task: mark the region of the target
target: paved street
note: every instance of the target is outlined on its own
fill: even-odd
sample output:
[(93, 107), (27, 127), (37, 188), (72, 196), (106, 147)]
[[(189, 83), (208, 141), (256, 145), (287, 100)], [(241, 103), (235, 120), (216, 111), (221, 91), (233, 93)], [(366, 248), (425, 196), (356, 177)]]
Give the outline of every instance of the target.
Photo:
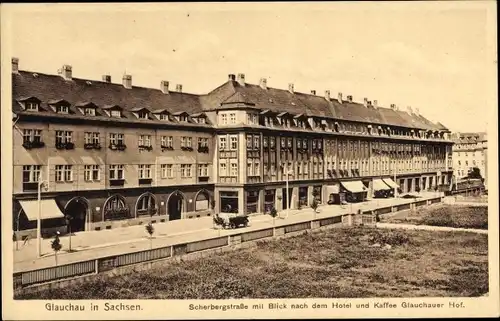
[[(97, 257), (116, 255), (145, 249), (168, 246), (174, 244), (239, 233), (243, 231), (256, 230), (273, 226), (273, 219), (268, 215), (255, 215), (250, 218), (250, 227), (231, 230), (222, 230), (214, 229), (212, 222), (212, 217), (180, 220), (154, 224), (155, 229), (154, 238), (150, 244), (144, 225), (100, 231), (79, 232), (72, 236), (72, 249), (77, 251), (68, 253), (69, 237), (65, 236), (61, 238), (63, 249), (58, 255), (58, 264), (65, 264), (78, 261), (93, 259)], [(36, 239), (32, 239), (28, 244), (24, 245), (19, 241), (19, 249), (14, 251), (14, 272), (53, 266), (55, 262), (53, 252), (50, 247), (51, 239), (42, 240), (42, 257), (37, 259), (37, 244)], [(320, 213), (315, 214), (317, 218), (336, 216), (351, 212), (355, 212), (359, 209), (368, 210), (398, 204), (411, 203), (412, 199), (383, 199), (373, 200), (362, 203), (343, 206), (335, 205), (324, 205), (319, 208)], [(307, 208), (300, 210), (290, 210), (288, 218), (285, 210), (278, 214), (282, 217), (275, 220), (276, 226), (297, 222), (311, 220), (314, 216), (312, 209)], [(422, 197), (436, 197), (436, 193), (421, 193)]]

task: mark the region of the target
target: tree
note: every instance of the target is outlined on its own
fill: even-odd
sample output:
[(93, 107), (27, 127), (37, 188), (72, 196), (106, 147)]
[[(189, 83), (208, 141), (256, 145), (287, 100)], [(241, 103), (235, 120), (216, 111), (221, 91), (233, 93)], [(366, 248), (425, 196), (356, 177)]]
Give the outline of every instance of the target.
[(56, 267), (58, 263), (57, 260), (57, 252), (61, 250), (62, 246), (60, 242), (59, 236), (59, 232), (58, 231), (54, 239), (51, 243), (51, 247), (55, 254), (55, 257)]
[(273, 228), (275, 225), (275, 219), (278, 214), (276, 209), (274, 208), (276, 207), (272, 207), (271, 212), (270, 210), (270, 214), (273, 218)]
[(213, 198), (210, 202), (210, 203), (212, 210), (215, 210), (216, 203), (214, 199)]
[(72, 252), (71, 243), (71, 238), (72, 234), (71, 227), (71, 222), (73, 219), (74, 218), (70, 215), (66, 215), (65, 217), (66, 223), (68, 229), (69, 239), (69, 252)]
[(312, 202), (311, 207), (314, 210), (315, 214), (317, 209), (319, 205), (319, 204), (316, 198), (314, 198)]
[(150, 241), (150, 247), (152, 250), (152, 240), (153, 236), (152, 238), (154, 232), (154, 228), (152, 222), (150, 221), (145, 227), (146, 231), (149, 235)]
[(481, 176), (480, 169), (478, 167), (474, 167), (468, 171), (467, 178), (474, 179), (482, 179), (482, 174)]

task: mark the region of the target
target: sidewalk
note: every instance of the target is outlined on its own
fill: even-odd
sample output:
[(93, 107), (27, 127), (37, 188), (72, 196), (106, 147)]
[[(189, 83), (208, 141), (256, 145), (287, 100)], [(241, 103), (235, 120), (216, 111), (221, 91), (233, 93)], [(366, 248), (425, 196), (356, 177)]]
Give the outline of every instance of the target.
[(419, 225), (410, 224), (388, 223), (376, 223), (376, 228), (397, 229), (419, 230), (442, 231), (465, 232), (470, 232), (480, 234), (488, 234), (488, 230), (479, 229), (457, 228), (441, 226)]
[[(61, 237), (63, 250), (58, 253), (58, 264), (65, 264), (78, 261), (90, 260), (98, 257), (114, 255), (149, 249), (152, 243), (153, 248), (162, 247), (180, 243), (240, 233), (246, 231), (273, 227), (273, 219), (268, 215), (261, 214), (250, 217), (250, 226), (246, 228), (240, 228), (232, 230), (218, 230), (213, 228), (212, 217), (179, 220), (154, 224), (155, 231), (153, 235), (154, 238), (151, 243), (143, 225), (99, 231), (91, 231), (75, 233), (71, 238), (72, 248), (75, 252), (68, 253), (69, 240), (68, 236)], [(287, 218), (287, 211), (281, 211), (275, 221), (276, 226), (297, 222), (311, 220), (316, 216), (316, 218), (332, 217), (349, 213), (356, 213), (358, 209), (367, 210), (413, 202), (412, 199), (399, 199), (381, 199), (343, 206), (337, 205), (323, 205), (318, 208), (319, 213), (314, 214), (312, 208), (305, 208), (301, 210), (289, 210)], [(14, 246), (14, 271), (23, 271), (52, 266), (55, 264), (54, 254), (50, 246), (52, 239), (42, 240), (42, 257), (37, 259), (37, 243), (35, 238), (28, 244), (16, 251)]]

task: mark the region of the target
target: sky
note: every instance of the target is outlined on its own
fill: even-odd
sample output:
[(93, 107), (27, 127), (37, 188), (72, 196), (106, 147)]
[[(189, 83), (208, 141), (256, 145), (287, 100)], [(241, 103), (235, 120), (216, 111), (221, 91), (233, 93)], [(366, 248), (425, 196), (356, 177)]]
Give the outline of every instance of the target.
[(259, 78), (267, 78), (269, 87), (288, 89), (288, 83), (294, 83), (296, 91), (307, 93), (314, 89), (319, 96), (329, 89), (335, 98), (338, 92), (353, 96), (355, 101), (362, 102), (365, 97), (385, 107), (395, 104), (403, 110), (410, 106), (432, 121), (439, 121), (453, 131), (484, 131), (496, 119), (496, 20), (494, 2), (419, 2), (413, 3), (354, 3), (350, 2), (257, 4), (253, 3), (190, 3), (137, 5), (132, 4), (70, 5), (51, 4), (39, 5), (3, 5), (4, 22), (3, 39), (8, 39), (10, 56), (19, 58), (20, 69), (55, 74), (63, 64), (72, 65), (74, 77), (100, 80), (103, 74), (111, 74), (113, 82), (120, 82), (124, 73), (133, 75), (133, 85), (159, 88), (161, 80), (169, 80), (172, 87), (182, 83), (184, 92), (206, 93), (225, 82), (228, 74), (245, 73), (247, 83), (259, 83)]

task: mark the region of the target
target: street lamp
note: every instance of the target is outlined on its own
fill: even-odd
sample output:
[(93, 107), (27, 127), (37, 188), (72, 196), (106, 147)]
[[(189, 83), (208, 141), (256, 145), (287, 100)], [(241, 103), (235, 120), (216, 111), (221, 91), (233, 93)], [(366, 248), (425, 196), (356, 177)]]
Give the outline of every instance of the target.
[(283, 171), (286, 176), (285, 178), (286, 180), (286, 195), (287, 200), (286, 200), (288, 204), (287, 205), (286, 218), (288, 218), (289, 214), (290, 203), (289, 192), (289, 180), (288, 176), (291, 175), (293, 175), (293, 171), (291, 170), (287, 170), (287, 166), (286, 165), (282, 165)]
[(47, 182), (39, 179), (38, 186), (38, 205), (37, 226), (37, 241), (38, 257), (41, 257), (41, 191), (42, 185), (46, 191), (47, 189)]

